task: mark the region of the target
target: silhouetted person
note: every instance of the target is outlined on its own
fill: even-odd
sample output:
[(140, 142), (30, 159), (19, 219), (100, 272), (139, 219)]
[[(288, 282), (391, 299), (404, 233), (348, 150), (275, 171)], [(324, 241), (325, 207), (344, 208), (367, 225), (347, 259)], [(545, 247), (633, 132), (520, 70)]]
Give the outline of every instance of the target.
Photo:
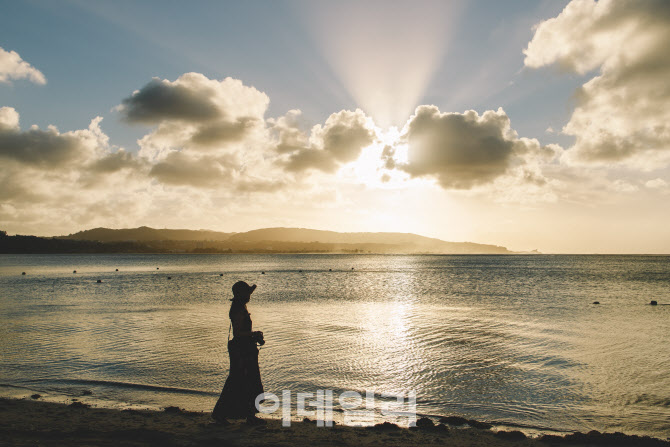
[(259, 394), (264, 393), (259, 370), (257, 344), (264, 344), (262, 331), (252, 331), (252, 321), (246, 306), (256, 285), (249, 286), (245, 281), (239, 281), (232, 286), (233, 298), (229, 314), (233, 331), (233, 338), (228, 340), (228, 348), (230, 363), (230, 371), (220, 396), (212, 413), (212, 418), (219, 423), (227, 424), (226, 418), (247, 418), (248, 423), (262, 424), (266, 422), (256, 417), (257, 410), (255, 404), (255, 399)]

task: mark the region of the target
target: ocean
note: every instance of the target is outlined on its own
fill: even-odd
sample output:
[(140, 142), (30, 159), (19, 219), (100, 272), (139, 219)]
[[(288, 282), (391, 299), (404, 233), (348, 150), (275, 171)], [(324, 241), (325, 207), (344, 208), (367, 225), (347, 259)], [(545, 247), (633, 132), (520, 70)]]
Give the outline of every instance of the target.
[[(227, 377), (228, 310), (232, 284), (240, 279), (258, 285), (248, 306), (256, 330), (263, 330), (266, 342), (259, 354), (264, 390), (280, 396), (285, 389), (293, 393), (332, 390), (336, 397), (344, 391), (372, 392), (377, 398), (372, 409), (376, 422), (390, 418), (381, 410), (387, 394), (416, 395), (416, 410), (420, 416), (457, 415), (529, 431), (616, 431), (667, 438), (670, 431), (670, 256), (551, 255), (237, 255), (174, 255), (0, 255), (0, 393), (6, 396), (28, 396), (36, 392), (51, 400), (78, 399), (101, 406), (122, 408), (178, 406), (193, 411), (210, 411)], [(335, 401), (337, 418), (343, 414)]]

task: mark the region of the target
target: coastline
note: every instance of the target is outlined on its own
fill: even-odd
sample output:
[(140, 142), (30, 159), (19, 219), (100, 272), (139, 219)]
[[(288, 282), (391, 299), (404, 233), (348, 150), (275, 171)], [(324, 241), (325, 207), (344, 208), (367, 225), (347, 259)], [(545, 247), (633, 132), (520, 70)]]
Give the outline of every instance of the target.
[(420, 419), (415, 427), (408, 429), (387, 423), (379, 424), (374, 427), (351, 427), (339, 425), (329, 428), (317, 427), (313, 421), (292, 422), (290, 427), (281, 427), (281, 420), (267, 419), (266, 426), (250, 426), (242, 421), (233, 421), (227, 426), (212, 424), (209, 413), (185, 411), (175, 407), (169, 407), (162, 410), (120, 410), (91, 407), (78, 401), (67, 404), (47, 402), (37, 400), (0, 398), (0, 445), (51, 445), (68, 446), (91, 445), (103, 446), (122, 445), (145, 446), (153, 445), (178, 446), (260, 446), (265, 445), (310, 447), (317, 445), (356, 446), (400, 445), (407, 446), (434, 446), (448, 444), (455, 447), (482, 446), (548, 446), (557, 445), (586, 446), (601, 445), (670, 447), (670, 441), (632, 435), (591, 432), (587, 434), (577, 433), (565, 436), (547, 435), (530, 439), (518, 431), (495, 432), (488, 429), (458, 428), (442, 424), (435, 425)]

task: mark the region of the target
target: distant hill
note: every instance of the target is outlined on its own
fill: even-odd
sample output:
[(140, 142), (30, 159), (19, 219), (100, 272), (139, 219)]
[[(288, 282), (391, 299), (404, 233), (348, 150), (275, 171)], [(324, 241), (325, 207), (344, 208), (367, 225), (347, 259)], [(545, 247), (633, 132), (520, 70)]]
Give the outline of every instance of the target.
[(147, 253), (166, 252), (164, 251), (158, 251), (153, 248), (137, 242), (103, 242), (87, 240), (73, 240), (19, 235), (11, 236), (7, 236), (6, 233), (0, 231), (0, 253), (5, 254), (57, 254), (70, 253), (74, 254), (93, 253)]
[(268, 243), (275, 242), (316, 242), (325, 244), (344, 245), (377, 245), (387, 246), (388, 252), (411, 252), (450, 253), (512, 253), (504, 247), (466, 242), (449, 242), (434, 238), (430, 238), (410, 233), (402, 233), (380, 232), (375, 233), (367, 232), (348, 233), (298, 228), (283, 228), (279, 227), (255, 230), (232, 235), (227, 241), (231, 242)]
[(227, 233), (204, 230), (161, 229), (156, 229), (144, 226), (131, 229), (119, 229), (97, 228), (81, 231), (70, 235), (56, 237), (60, 239), (83, 240), (88, 240), (106, 242), (129, 241), (157, 241), (162, 240), (185, 241), (219, 241), (226, 240), (236, 233)]
[(59, 237), (61, 239), (95, 241), (107, 243), (116, 242), (141, 242), (159, 252), (259, 252), (334, 252), (357, 253), (431, 253), (454, 254), (511, 254), (512, 252), (501, 246), (463, 242), (450, 242), (409, 233), (364, 232), (358, 233), (347, 233), (299, 228), (268, 228), (239, 233), (227, 233), (204, 230), (187, 230), (153, 229), (146, 226), (133, 229), (117, 229), (97, 228)]

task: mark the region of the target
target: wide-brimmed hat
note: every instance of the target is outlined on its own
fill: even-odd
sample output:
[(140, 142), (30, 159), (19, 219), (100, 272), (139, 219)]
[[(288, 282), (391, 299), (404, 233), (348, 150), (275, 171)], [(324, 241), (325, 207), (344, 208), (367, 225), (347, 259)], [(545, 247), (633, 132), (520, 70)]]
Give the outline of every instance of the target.
[(238, 281), (232, 286), (232, 290), (234, 297), (244, 297), (252, 294), (257, 286), (255, 284), (250, 286), (244, 281)]

